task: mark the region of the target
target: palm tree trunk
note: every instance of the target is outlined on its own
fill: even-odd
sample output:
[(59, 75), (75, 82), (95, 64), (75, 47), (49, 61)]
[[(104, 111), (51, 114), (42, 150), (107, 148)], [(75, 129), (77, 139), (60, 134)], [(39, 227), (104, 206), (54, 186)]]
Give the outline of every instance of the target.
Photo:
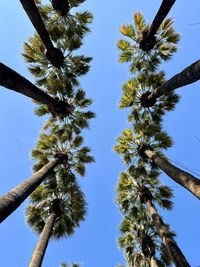
[(147, 101), (150, 101), (155, 100), (161, 96), (163, 95), (167, 95), (169, 92), (173, 91), (178, 88), (195, 82), (199, 80), (200, 78), (200, 60), (198, 60), (177, 74), (167, 81), (162, 85), (156, 89), (148, 96)]
[(27, 96), (40, 103), (48, 105), (57, 114), (67, 115), (73, 111), (73, 107), (71, 106), (66, 102), (58, 100), (55, 99), (38, 88), (25, 78), (13, 70), (2, 63), (0, 63), (0, 85), (16, 92), (18, 92)]
[(52, 171), (61, 161), (59, 158), (55, 158), (48, 163), (44, 166), (38, 171), (29, 178), (10, 191), (8, 192), (4, 195), (0, 197), (0, 223), (6, 219), (11, 213), (15, 211), (28, 196), (39, 186)]
[(151, 215), (152, 219), (159, 234), (163, 241), (163, 242), (167, 249), (172, 260), (175, 264), (178, 267), (190, 267), (190, 266), (179, 247), (178, 247), (176, 243), (171, 236), (166, 225), (164, 223), (162, 219), (158, 213), (155, 207), (151, 201), (149, 200), (147, 200), (146, 205)]
[(140, 48), (145, 51), (149, 51), (155, 46), (156, 40), (155, 35), (161, 24), (167, 15), (174, 4), (176, 0), (163, 0), (161, 5), (150, 27), (149, 31), (143, 33), (142, 39), (140, 41)]
[(63, 64), (64, 58), (62, 51), (59, 49), (55, 48), (50, 38), (49, 34), (41, 17), (39, 13), (36, 5), (34, 1), (35, 0), (20, 0), (21, 3), (31, 22), (38, 33), (47, 50), (47, 57), (52, 64), (53, 65), (56, 67), (60, 67)]
[(160, 26), (167, 15), (174, 4), (176, 0), (163, 0), (159, 9), (152, 23), (148, 33), (148, 38), (150, 38), (155, 35)]
[(144, 152), (146, 156), (150, 159), (163, 171), (171, 178), (177, 183), (184, 187), (185, 188), (189, 191), (195, 196), (199, 199), (200, 199), (200, 179), (199, 179), (184, 171), (176, 167), (170, 163), (164, 158), (156, 153), (150, 149), (146, 149)]
[(151, 257), (150, 264), (151, 267), (159, 267), (159, 266), (156, 259), (153, 257)]
[(29, 265), (29, 267), (40, 267), (42, 263), (45, 253), (51, 234), (56, 218), (56, 217), (55, 213), (51, 213), (47, 219), (47, 220), (41, 234), (37, 244), (32, 255)]

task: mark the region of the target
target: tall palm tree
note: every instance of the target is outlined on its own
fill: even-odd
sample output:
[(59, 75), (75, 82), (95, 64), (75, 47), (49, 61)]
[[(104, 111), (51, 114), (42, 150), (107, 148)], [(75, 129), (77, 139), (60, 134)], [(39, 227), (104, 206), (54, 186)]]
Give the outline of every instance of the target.
[(39, 102), (48, 106), (50, 110), (54, 111), (55, 114), (61, 114), (65, 116), (69, 115), (74, 109), (73, 107), (66, 102), (52, 97), (48, 94), (38, 88), (25, 78), (13, 70), (2, 63), (0, 63), (0, 85), (5, 87), (11, 90), (18, 92), (27, 96), (38, 102)]
[(66, 132), (66, 128), (62, 129), (55, 127), (54, 132), (47, 134), (42, 133), (38, 140), (36, 147), (32, 152), (32, 157), (37, 160), (33, 167), (35, 174), (10, 191), (0, 198), (0, 222), (6, 219), (12, 212), (16, 210), (27, 197), (46, 179), (48, 175), (53, 174), (55, 172), (62, 173), (62, 175), (73, 176), (72, 171), (73, 170), (81, 176), (85, 176), (85, 165), (88, 163), (94, 162), (94, 158), (90, 154), (90, 149), (83, 145), (84, 139), (80, 136), (75, 135), (70, 132)]
[(144, 96), (146, 103), (148, 103), (149, 106), (153, 106), (158, 98), (164, 95), (166, 95), (170, 93), (176, 89), (195, 82), (199, 80), (200, 78), (200, 60), (198, 60), (186, 68), (181, 71), (181, 72), (177, 74), (157, 88), (147, 96), (148, 95)]
[[(67, 16), (61, 16), (53, 9), (51, 5), (45, 4), (45, 5), (41, 3), (41, 0), (37, 0), (37, 7), (40, 13), (48, 31), (52, 41), (60, 44), (65, 42), (65, 44), (70, 51), (75, 50), (81, 47), (83, 40), (83, 38), (90, 30), (88, 26), (93, 20), (93, 16), (91, 12), (85, 11), (79, 11), (67, 14)], [(79, 6), (85, 0), (80, 0), (76, 1), (72, 0), (74, 1), (70, 1), (70, 8)], [(64, 3), (68, 2), (65, 0), (61, 2)], [(65, 9), (64, 13), (67, 10)]]
[(46, 57), (45, 50), (44, 46), (38, 34), (34, 34), (34, 36), (30, 37), (28, 42), (24, 43), (24, 51), (23, 55), (26, 61), (29, 65), (29, 69), (32, 74), (36, 77), (36, 81), (38, 85), (47, 86), (49, 80), (56, 79), (63, 79), (63, 75), (65, 78), (66, 88), (71, 89), (70, 87), (74, 86), (79, 84), (78, 79), (79, 76), (84, 75), (89, 71), (89, 64), (92, 58), (90, 57), (86, 57), (82, 55), (78, 56), (73, 54), (68, 48), (68, 44), (66, 40), (63, 40), (63, 34), (66, 32), (63, 32), (61, 36), (57, 42), (59, 46), (62, 50), (65, 56), (64, 59), (63, 64), (60, 69), (56, 68), (55, 66), (51, 65)]
[(122, 155), (124, 160), (126, 164), (131, 164), (136, 160), (143, 163), (148, 164), (154, 163), (152, 164), (165, 172), (169, 177), (189, 191), (200, 200), (200, 180), (189, 173), (182, 170), (171, 164), (162, 154), (162, 150), (167, 148), (171, 146), (172, 142), (168, 135), (165, 132), (161, 131), (161, 127), (158, 125), (152, 125), (145, 121), (142, 123), (136, 123), (134, 127), (135, 135), (130, 128), (125, 130), (119, 138), (118, 140), (119, 144), (115, 146), (115, 150)]
[(42, 19), (39, 13), (36, 5), (34, 0), (20, 0), (21, 3), (24, 9), (32, 23), (34, 27), (38, 33), (47, 51), (46, 55), (51, 64), (56, 67), (59, 68), (63, 65), (64, 57), (64, 56), (61, 50), (57, 48), (55, 48), (49, 36), (48, 32)]
[(32, 192), (44, 181), (47, 177), (64, 159), (57, 157), (49, 162), (36, 172), (29, 178), (8, 192), (4, 195), (0, 197), (0, 222), (4, 221), (10, 214), (15, 211)]
[[(121, 210), (127, 213), (128, 211), (128, 220), (125, 224), (122, 229), (126, 229), (127, 224), (133, 224), (134, 220), (138, 225), (132, 229), (138, 228), (141, 233), (141, 229), (147, 231), (148, 228), (151, 228), (151, 224), (148, 223), (148, 216), (141, 206), (141, 203), (146, 205), (149, 212), (150, 212), (151, 218), (159, 234), (162, 239), (167, 252), (173, 262), (178, 266), (189, 266), (183, 254), (180, 249), (177, 245), (173, 238), (173, 234), (169, 231), (169, 227), (164, 224), (161, 218), (158, 214), (160, 224), (156, 224), (154, 216), (156, 215), (152, 213), (153, 207), (155, 212), (155, 207), (153, 201), (157, 203), (162, 207), (169, 209), (171, 209), (172, 205), (171, 196), (172, 198), (172, 192), (170, 188), (166, 186), (163, 186), (159, 183), (158, 178), (159, 172), (153, 170), (149, 170), (141, 166), (136, 167), (136, 168), (132, 166), (129, 172), (125, 172), (121, 173), (120, 178), (117, 189), (118, 195), (117, 200)], [(140, 234), (135, 234), (135, 238), (142, 237), (141, 242), (142, 240), (141, 246), (143, 253), (147, 258), (151, 259), (155, 254), (155, 246), (151, 237), (148, 232), (144, 233)], [(140, 230), (137, 226), (142, 223), (142, 227)]]
[(134, 25), (130, 24), (123, 25), (120, 27), (120, 31), (125, 38), (119, 40), (118, 47), (121, 51), (119, 58), (119, 62), (130, 62), (130, 72), (133, 73), (143, 71), (155, 71), (162, 60), (167, 60), (171, 58), (173, 54), (177, 51), (177, 44), (180, 38), (179, 34), (176, 33), (172, 27), (173, 21), (172, 19), (165, 19), (159, 28), (156, 35), (156, 42), (154, 47), (150, 51), (145, 51), (141, 50), (140, 46), (140, 42), (145, 31), (147, 32), (150, 26), (145, 22), (144, 17), (139, 11), (134, 14)]
[(145, 51), (149, 51), (150, 50), (155, 46), (156, 42), (156, 33), (158, 30), (161, 24), (167, 15), (174, 4), (176, 0), (163, 0), (159, 9), (148, 31), (144, 31), (141, 39), (139, 44), (141, 49)]
[(59, 240), (64, 237), (69, 236), (74, 233), (76, 227), (80, 227), (80, 222), (85, 219), (86, 209), (86, 205), (84, 195), (74, 180), (66, 184), (62, 182), (62, 177), (59, 177), (57, 181), (54, 186), (46, 184), (37, 188), (35, 192), (30, 196), (31, 204), (27, 208), (26, 212), (27, 222), (31, 227), (34, 232), (40, 234), (40, 237), (32, 255), (29, 265), (29, 267), (40, 267), (42, 263), (50, 238)]
[(32, 156), (36, 161), (33, 167), (34, 171), (37, 171), (43, 166), (51, 159), (55, 157), (55, 155), (66, 155), (64, 162), (63, 160), (63, 165), (66, 170), (66, 173), (70, 173), (74, 170), (79, 176), (84, 176), (86, 171), (86, 166), (84, 165), (94, 162), (94, 158), (91, 155), (91, 149), (83, 144), (85, 139), (79, 135), (74, 134), (71, 130), (65, 127), (62, 128), (57, 125), (55, 125), (48, 134), (46, 133), (42, 133), (39, 138), (36, 145), (35, 149), (32, 150)]
[(127, 172), (122, 172), (117, 186), (117, 203), (121, 211), (126, 215), (121, 225), (121, 231), (123, 234), (119, 241), (123, 248), (126, 248), (126, 256), (129, 263), (131, 260), (133, 266), (156, 266), (155, 264), (163, 266), (171, 266), (169, 255), (159, 236), (156, 232), (149, 216), (141, 203), (141, 198), (143, 194), (144, 187), (148, 187), (155, 201), (163, 208), (168, 209), (172, 209), (172, 203), (171, 199), (173, 195), (169, 187), (164, 186), (159, 182), (158, 177), (160, 173), (155, 169), (148, 169), (141, 165), (139, 166), (131, 166)]
[(59, 79), (54, 79), (51, 83), (51, 88), (49, 88), (49, 92), (51, 92), (53, 97), (53, 93), (56, 97), (61, 94), (63, 95), (65, 100), (63, 101), (68, 101), (70, 104), (74, 109), (67, 117), (67, 118), (61, 115), (58, 116), (54, 111), (54, 110), (49, 109), (46, 105), (39, 104), (39, 105), (35, 110), (35, 114), (39, 116), (50, 115), (48, 119), (45, 123), (43, 128), (46, 130), (51, 127), (55, 127), (55, 125), (59, 126), (60, 128), (65, 127), (71, 128), (78, 134), (81, 130), (85, 128), (89, 128), (90, 120), (94, 118), (95, 118), (95, 113), (87, 109), (92, 104), (92, 100), (88, 98), (87, 97), (85, 91), (82, 89), (78, 88), (72, 93), (66, 93), (62, 81), (58, 80)]
[(154, 106), (149, 106), (149, 102), (145, 101), (148, 95), (155, 90), (155, 89), (163, 84), (165, 80), (164, 77), (165, 76), (164, 72), (155, 73), (151, 73), (141, 72), (137, 77), (129, 79), (123, 86), (123, 94), (120, 103), (119, 108), (123, 108), (128, 107), (132, 110), (128, 118), (129, 121), (136, 121), (141, 120), (149, 118), (148, 119), (156, 123), (160, 123), (165, 111), (169, 111), (174, 109), (176, 104), (179, 99), (178, 95), (174, 94), (173, 92), (163, 96), (157, 101), (150, 104)]
[[(74, 56), (70, 55), (66, 57), (65, 62), (63, 66), (59, 71), (52, 67), (53, 66), (49, 67), (48, 61), (47, 61), (43, 52), (41, 41), (40, 42), (39, 38), (36, 34), (35, 36), (30, 38), (30, 43), (25, 45), (25, 51), (24, 55), (27, 60), (30, 64), (29, 70), (38, 78), (36, 83), (44, 89), (44, 91), (51, 95), (52, 97), (60, 99), (62, 101), (69, 103), (73, 106), (73, 111), (70, 116), (68, 121), (75, 126), (75, 128), (79, 127), (81, 129), (89, 127), (88, 121), (96, 116), (92, 111), (85, 111), (85, 109), (92, 103), (91, 99), (86, 98), (86, 93), (80, 88), (78, 79), (77, 78), (78, 76), (83, 75), (87, 73), (89, 69), (89, 63), (91, 59), (83, 56)], [(51, 122), (56, 120), (60, 117), (61, 121), (64, 120), (62, 116), (56, 116), (53, 111), (48, 109), (44, 106), (40, 105), (36, 112), (36, 114), (41, 116), (49, 113), (51, 114), (50, 121)]]
[(190, 265), (184, 256), (182, 252), (173, 239), (170, 234), (168, 228), (164, 223), (157, 210), (154, 205), (150, 199), (146, 199), (145, 202), (146, 205), (151, 215), (153, 221), (159, 233), (162, 238), (164, 243), (170, 254), (174, 262), (177, 267), (190, 267)]
[(171, 178), (177, 183), (184, 187), (185, 188), (189, 191), (195, 196), (199, 199), (200, 199), (200, 180), (189, 173), (184, 171), (179, 168), (178, 168), (172, 164), (162, 156), (161, 156), (157, 153), (150, 148), (152, 147), (145, 147), (145, 144), (142, 144), (139, 149), (141, 149), (142, 153), (141, 155), (145, 156), (149, 159), (157, 166), (163, 171)]
[[(144, 210), (140, 209), (137, 215), (135, 213), (131, 213), (125, 216), (120, 226), (120, 230), (122, 234), (119, 238), (119, 246), (124, 250), (127, 266), (136, 267), (147, 267), (162, 266), (167, 267), (172, 266), (172, 262), (159, 236), (155, 230), (150, 220), (145, 213)], [(134, 217), (135, 214), (138, 217)]]
[[(148, 168), (144, 165), (134, 165), (129, 168), (126, 172), (121, 172), (119, 180), (117, 186), (117, 203), (120, 209), (123, 213), (134, 212), (136, 206), (136, 210), (141, 208), (141, 196), (143, 193), (144, 188), (148, 187), (149, 190), (153, 199), (160, 207), (164, 209), (171, 210), (173, 205), (172, 199), (173, 195), (172, 191), (169, 187), (162, 185), (159, 179), (160, 172), (156, 169), (152, 168)], [(135, 215), (137, 217), (138, 213), (136, 211)], [(140, 206), (137, 209), (137, 203)], [(145, 213), (144, 217), (147, 215)]]
[[(28, 42), (24, 44), (24, 56), (29, 65), (30, 72), (35, 76), (37, 85), (42, 87), (44, 91), (53, 97), (69, 103), (73, 106), (73, 111), (68, 119), (64, 118), (64, 116), (58, 116), (53, 110), (49, 109), (44, 105), (40, 104), (35, 113), (40, 116), (50, 114), (49, 120), (45, 123), (44, 128), (46, 130), (54, 124), (67, 124), (74, 129), (75, 133), (80, 133), (81, 129), (89, 127), (89, 120), (95, 117), (94, 113), (88, 110), (86, 110), (92, 101), (86, 97), (86, 93), (80, 87), (78, 77), (87, 73), (89, 69), (89, 63), (92, 59), (88, 57), (73, 55), (74, 51), (82, 45), (82, 39), (89, 30), (88, 26), (92, 21), (93, 15), (89, 12), (77, 12), (64, 17), (59, 16), (51, 6), (52, 5), (42, 4), (40, 0), (36, 0), (36, 4), (47, 28), (51, 38), (63, 52), (65, 56), (63, 66), (59, 69), (51, 65), (47, 59), (45, 53), (45, 48), (39, 36), (36, 34), (30, 38)], [(70, 6), (77, 6), (82, 2), (80, 1), (70, 1)]]

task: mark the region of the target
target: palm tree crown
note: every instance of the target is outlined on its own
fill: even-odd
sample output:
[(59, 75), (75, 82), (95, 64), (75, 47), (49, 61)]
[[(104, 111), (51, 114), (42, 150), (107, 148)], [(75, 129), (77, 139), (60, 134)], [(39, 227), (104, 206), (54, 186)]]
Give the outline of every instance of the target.
[(44, 227), (45, 222), (48, 217), (52, 212), (56, 214), (56, 219), (51, 235), (51, 239), (59, 239), (63, 237), (71, 235), (74, 231), (76, 227), (79, 227), (81, 221), (85, 219), (86, 209), (86, 204), (84, 198), (84, 194), (80, 190), (78, 186), (75, 181), (68, 182), (67, 184), (63, 182), (62, 176), (58, 176), (54, 178), (54, 183), (46, 183), (39, 187), (31, 194), (30, 198), (31, 204), (27, 207), (26, 214), (27, 222), (31, 227), (33, 231), (37, 233), (41, 233)]
[[(94, 158), (90, 154), (90, 148), (86, 146), (83, 146), (84, 139), (79, 135), (72, 134), (64, 128), (59, 128), (58, 126), (53, 128), (53, 130), (49, 134), (45, 133), (42, 133), (39, 138), (35, 148), (32, 152), (32, 157), (37, 160), (37, 161), (33, 167), (34, 171), (36, 171), (46, 164), (49, 160), (59, 155), (65, 155), (65, 160), (63, 161), (63, 165), (66, 173), (71, 173), (72, 169), (73, 170), (83, 177), (85, 174), (85, 164), (94, 162)], [(61, 167), (59, 166), (54, 170), (56, 171)]]
[(144, 153), (144, 150), (149, 147), (154, 151), (162, 155), (162, 150), (168, 148), (172, 146), (172, 139), (168, 136), (166, 132), (162, 131), (161, 125), (157, 124), (152, 124), (144, 120), (143, 122), (137, 123), (133, 126), (133, 130), (129, 128), (123, 131), (122, 135), (118, 139), (118, 143), (115, 147), (116, 152), (122, 155), (125, 164), (129, 165), (135, 163), (142, 164), (146, 163), (150, 163)]
[(148, 120), (156, 123), (160, 123), (165, 112), (166, 111), (173, 110), (179, 99), (178, 95), (171, 93), (158, 99), (158, 100), (153, 102), (145, 101), (148, 95), (152, 92), (164, 82), (164, 72), (154, 73), (148, 73), (144, 72), (139, 74), (136, 78), (132, 78), (126, 82), (123, 86), (123, 94), (120, 103), (119, 108), (131, 107), (131, 112), (128, 118), (129, 121)]
[(146, 70), (151, 71), (155, 71), (162, 60), (167, 60), (171, 58), (173, 54), (177, 51), (177, 45), (176, 45), (180, 38), (179, 35), (174, 30), (172, 26), (173, 20), (168, 18), (162, 23), (155, 36), (156, 40), (155, 45), (153, 49), (149, 51), (142, 51), (140, 48), (140, 41), (145, 32), (147, 32), (150, 26), (145, 22), (144, 17), (139, 11), (134, 14), (134, 25), (130, 24), (120, 26), (120, 31), (127, 39), (120, 39), (118, 43), (118, 48), (122, 51), (119, 58), (119, 62), (130, 62), (130, 70), (132, 74), (138, 71)]

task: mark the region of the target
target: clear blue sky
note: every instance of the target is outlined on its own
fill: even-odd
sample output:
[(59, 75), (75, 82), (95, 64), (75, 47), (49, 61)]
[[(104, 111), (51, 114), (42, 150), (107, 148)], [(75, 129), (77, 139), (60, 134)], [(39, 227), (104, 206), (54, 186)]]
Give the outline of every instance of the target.
[[(94, 57), (91, 70), (87, 76), (82, 79), (82, 86), (94, 100), (93, 110), (97, 113), (97, 119), (92, 122), (90, 131), (85, 132), (87, 143), (92, 149), (97, 162), (87, 168), (87, 176), (79, 180), (88, 201), (88, 214), (86, 220), (72, 237), (59, 242), (50, 242), (42, 267), (58, 267), (61, 261), (71, 262), (76, 261), (81, 262), (86, 267), (114, 267), (118, 263), (123, 263), (122, 253), (117, 247), (118, 228), (121, 216), (114, 203), (115, 193), (114, 189), (120, 172), (124, 167), (119, 156), (112, 151), (116, 138), (127, 125), (126, 120), (126, 112), (116, 109), (121, 95), (121, 85), (130, 77), (127, 65), (121, 65), (117, 62), (118, 54), (116, 47), (117, 40), (120, 36), (118, 29), (120, 24), (131, 22), (134, 11), (143, 11), (148, 22), (152, 20), (159, 6), (161, 0), (148, 1), (144, 0), (127, 1), (105, 0), (100, 1), (88, 0), (80, 8), (91, 10), (95, 17), (91, 32), (85, 40), (85, 44), (82, 51), (85, 55)], [(31, 175), (32, 162), (29, 156), (43, 123), (43, 119), (36, 117), (33, 112), (34, 106), (30, 99), (1, 87), (0, 94), (0, 131), (1, 135), (0, 144), (0, 195), (5, 193)], [(199, 82), (177, 90), (181, 96), (181, 100), (176, 109), (165, 117), (164, 127), (172, 137), (175, 145), (166, 153), (172, 160), (193, 171), (200, 174), (200, 128), (199, 121), (200, 107), (199, 103), (200, 95)], [(171, 224), (178, 236), (177, 240), (180, 246), (192, 267), (200, 266), (200, 229), (200, 208), (199, 201), (163, 174), (160, 178), (164, 183), (173, 187), (175, 195), (175, 206), (173, 211), (165, 214), (165, 221)], [(1, 61), (33, 81), (21, 56), (23, 43), (33, 31), (32, 26), (20, 4), (19, 1), (6, 1), (0, 0), (0, 34), (1, 38), (0, 47), (0, 57)], [(199, 14), (200, 6), (199, 0), (187, 1), (178, 0), (170, 13), (175, 19), (175, 25), (178, 32), (182, 35), (179, 51), (170, 62), (166, 62), (162, 66), (166, 71), (168, 78), (200, 58), (199, 47), (199, 39), (200, 25), (189, 25), (196, 22), (200, 22)], [(24, 222), (24, 213), (25, 203), (0, 226), (0, 267), (26, 267), (38, 238)]]

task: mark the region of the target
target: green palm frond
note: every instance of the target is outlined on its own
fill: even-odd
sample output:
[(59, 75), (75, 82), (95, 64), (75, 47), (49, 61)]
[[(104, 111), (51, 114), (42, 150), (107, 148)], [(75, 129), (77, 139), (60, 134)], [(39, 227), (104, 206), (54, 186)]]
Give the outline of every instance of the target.
[(157, 124), (151, 124), (147, 121), (142, 121), (144, 122), (139, 122), (134, 124), (133, 130), (129, 128), (123, 131), (121, 135), (117, 140), (118, 144), (114, 148), (116, 152), (122, 155), (124, 163), (128, 165), (138, 162), (142, 164), (143, 160), (147, 161), (147, 159), (142, 156), (140, 152), (140, 147), (145, 145), (146, 146), (150, 146), (150, 148), (161, 155), (162, 155), (162, 150), (168, 148), (172, 146), (172, 139), (168, 136), (166, 132), (162, 131), (161, 125)]
[(155, 36), (156, 40), (156, 43), (153, 49), (149, 51), (142, 51), (140, 48), (140, 41), (144, 33), (148, 31), (149, 25), (145, 22), (143, 14), (140, 12), (135, 12), (133, 20), (133, 24), (125, 24), (120, 27), (120, 32), (125, 38), (121, 38), (118, 43), (118, 47), (121, 51), (119, 58), (120, 63), (126, 62), (130, 62), (130, 70), (133, 74), (138, 71), (155, 71), (162, 60), (167, 60), (171, 58), (173, 54), (177, 51), (177, 44), (180, 38), (179, 34), (175, 32), (175, 31), (172, 25), (174, 20), (167, 18), (161, 25)]
[(163, 96), (158, 99), (153, 106), (146, 106), (143, 99), (147, 94), (149, 94), (164, 83), (164, 72), (157, 73), (143, 73), (139, 74), (136, 78), (133, 78), (127, 81), (123, 86), (123, 94), (118, 108), (127, 108), (127, 107), (131, 108), (131, 112), (128, 118), (130, 122), (135, 121), (141, 121), (145, 119), (151, 120), (156, 123), (160, 123), (163, 115), (164, 115), (165, 111), (173, 110), (179, 99), (178, 95), (174, 93), (171, 93), (166, 96)]
[(58, 199), (60, 202), (61, 215), (56, 219), (51, 235), (51, 239), (59, 239), (70, 235), (74, 232), (76, 227), (79, 227), (80, 221), (85, 220), (86, 211), (86, 207), (85, 198), (79, 187), (74, 180), (67, 184), (63, 181), (62, 177), (58, 177), (54, 176), (56, 186), (52, 188), (47, 182), (36, 189), (34, 193), (32, 193), (30, 199), (31, 203), (26, 210), (26, 216), (27, 222), (31, 227), (34, 232), (41, 233), (44, 226), (46, 220), (52, 211), (51, 204), (52, 206), (53, 201)]
[[(83, 137), (79, 135), (74, 134), (69, 128), (69, 130), (64, 127), (62, 128), (58, 126), (54, 126), (50, 133), (41, 133), (36, 145), (36, 148), (32, 150), (32, 156), (36, 161), (33, 167), (34, 171), (36, 171), (50, 160), (56, 157), (58, 153), (63, 153), (66, 155), (66, 159), (64, 160), (62, 165), (66, 168), (67, 173), (70, 173), (72, 169), (80, 175), (83, 176), (85, 175), (85, 165), (94, 162), (94, 158), (91, 155), (91, 149), (88, 147), (83, 145), (84, 141)], [(58, 167), (57, 166), (56, 171)]]

